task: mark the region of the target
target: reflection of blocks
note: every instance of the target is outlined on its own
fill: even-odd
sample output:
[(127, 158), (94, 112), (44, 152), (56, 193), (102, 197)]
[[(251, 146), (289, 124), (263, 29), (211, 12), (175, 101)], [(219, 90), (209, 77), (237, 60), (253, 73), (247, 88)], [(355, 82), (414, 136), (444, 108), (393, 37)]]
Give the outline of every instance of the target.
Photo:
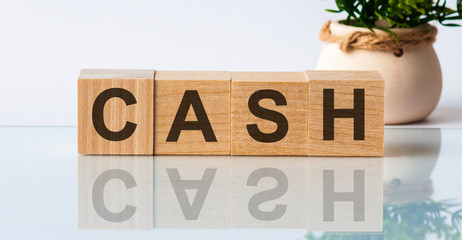
[(232, 172), (231, 195), (231, 228), (306, 228), (306, 170), (305, 168), (306, 162), (305, 158), (293, 157), (231, 157)]
[(154, 185), (155, 207), (154, 218), (156, 228), (229, 228), (229, 187), (230, 157), (222, 156), (209, 157), (173, 156), (161, 156), (155, 158), (155, 174)]
[(202, 155), (230, 155), (230, 74), (227, 72), (207, 72), (157, 71), (155, 78), (155, 103), (156, 107), (155, 114), (155, 154), (179, 154)]
[(305, 71), (309, 80), (308, 133), (308, 154), (311, 156), (383, 156), (384, 152), (384, 96), (385, 82), (378, 72), (344, 71)]
[(264, 73), (248, 72), (231, 72), (232, 86), (231, 116), (232, 120), (231, 135), (232, 140), (231, 149), (232, 155), (307, 155), (307, 148), (308, 82), (304, 74), (300, 72), (273, 73), (269, 72)]
[(309, 158), (307, 165), (307, 170), (308, 176), (307, 180), (308, 196), (307, 206), (308, 218), (308, 229), (315, 231), (361, 231), (365, 232), (378, 231), (382, 231), (383, 201), (383, 183), (382, 179), (383, 171), (383, 158)]
[(119, 157), (87, 156), (79, 155), (78, 164), (78, 224), (80, 229), (152, 229), (153, 225), (153, 200), (152, 196), (153, 182), (153, 161), (152, 157)]
[(124, 154), (147, 155), (153, 154), (153, 127), (154, 103), (153, 99), (154, 93), (154, 70), (82, 70), (79, 75), (78, 88), (78, 152), (84, 154)]

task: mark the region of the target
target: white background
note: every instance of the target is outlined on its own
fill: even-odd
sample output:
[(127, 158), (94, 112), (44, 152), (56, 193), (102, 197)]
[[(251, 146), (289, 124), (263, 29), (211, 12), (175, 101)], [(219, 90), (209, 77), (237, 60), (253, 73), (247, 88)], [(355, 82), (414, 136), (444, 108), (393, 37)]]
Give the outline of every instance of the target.
[[(334, 0), (160, 0), (100, 1), (92, 0), (66, 1), (50, 0), (46, 1), (0, 0), (0, 59), (1, 81), (0, 104), (0, 125), (76, 125), (77, 115), (77, 76), (81, 68), (142, 68), (164, 70), (224, 70), (271, 71), (299, 71), (315, 68), (317, 59), (324, 44), (318, 40), (318, 32), (327, 19), (339, 19), (343, 16), (327, 13), (322, 9), (334, 7)], [(440, 31), (435, 45), (443, 69), (444, 79), (444, 89), (438, 111), (450, 114), (446, 119), (462, 118), (462, 102), (461, 98), (462, 80), (461, 46), (462, 28), (447, 28), (439, 27)], [(454, 8), (456, 0), (449, 0), (448, 5)]]

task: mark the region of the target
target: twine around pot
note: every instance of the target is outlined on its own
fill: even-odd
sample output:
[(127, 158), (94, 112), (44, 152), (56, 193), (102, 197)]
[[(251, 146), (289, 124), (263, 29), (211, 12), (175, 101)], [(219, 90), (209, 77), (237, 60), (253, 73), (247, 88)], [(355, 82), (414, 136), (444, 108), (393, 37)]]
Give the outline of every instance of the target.
[(330, 29), (331, 21), (327, 21), (324, 25), (320, 33), (320, 40), (329, 42), (338, 43), (342, 51), (348, 52), (354, 49), (360, 49), (380, 51), (385, 51), (393, 53), (395, 56), (400, 57), (403, 55), (405, 50), (414, 49), (426, 45), (430, 45), (436, 41), (437, 28), (428, 24), (422, 25), (414, 28), (406, 29), (406, 31), (399, 31), (395, 32), (399, 40), (398, 43), (390, 33), (384, 35), (380, 35), (372, 32), (357, 31), (347, 35), (341, 36), (333, 35)]

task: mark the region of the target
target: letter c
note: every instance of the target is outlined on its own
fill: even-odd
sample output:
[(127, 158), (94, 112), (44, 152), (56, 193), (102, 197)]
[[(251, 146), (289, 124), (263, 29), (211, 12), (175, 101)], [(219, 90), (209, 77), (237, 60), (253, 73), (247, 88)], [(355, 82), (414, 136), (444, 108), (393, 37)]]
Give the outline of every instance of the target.
[(124, 101), (127, 106), (137, 103), (136, 99), (132, 93), (125, 89), (119, 88), (112, 88), (104, 91), (98, 95), (94, 103), (92, 113), (92, 118), (94, 127), (100, 136), (110, 141), (122, 141), (130, 137), (134, 132), (136, 128), (137, 124), (127, 121), (124, 127), (121, 131), (115, 132), (108, 129), (104, 123), (104, 107), (106, 102), (110, 99), (116, 97), (120, 98)]

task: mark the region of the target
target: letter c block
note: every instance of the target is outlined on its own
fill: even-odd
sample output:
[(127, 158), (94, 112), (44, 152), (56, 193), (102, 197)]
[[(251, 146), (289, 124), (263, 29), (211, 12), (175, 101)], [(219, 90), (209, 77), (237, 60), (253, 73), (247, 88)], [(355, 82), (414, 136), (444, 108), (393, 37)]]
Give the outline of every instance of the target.
[(154, 70), (97, 70), (83, 69), (80, 73), (78, 83), (78, 152), (81, 154), (106, 154), (129, 155), (153, 155), (153, 148), (154, 100)]
[(231, 119), (232, 122), (231, 133), (232, 142), (231, 149), (231, 155), (307, 155), (307, 143), (308, 85), (308, 81), (303, 72), (231, 72), (232, 84)]

